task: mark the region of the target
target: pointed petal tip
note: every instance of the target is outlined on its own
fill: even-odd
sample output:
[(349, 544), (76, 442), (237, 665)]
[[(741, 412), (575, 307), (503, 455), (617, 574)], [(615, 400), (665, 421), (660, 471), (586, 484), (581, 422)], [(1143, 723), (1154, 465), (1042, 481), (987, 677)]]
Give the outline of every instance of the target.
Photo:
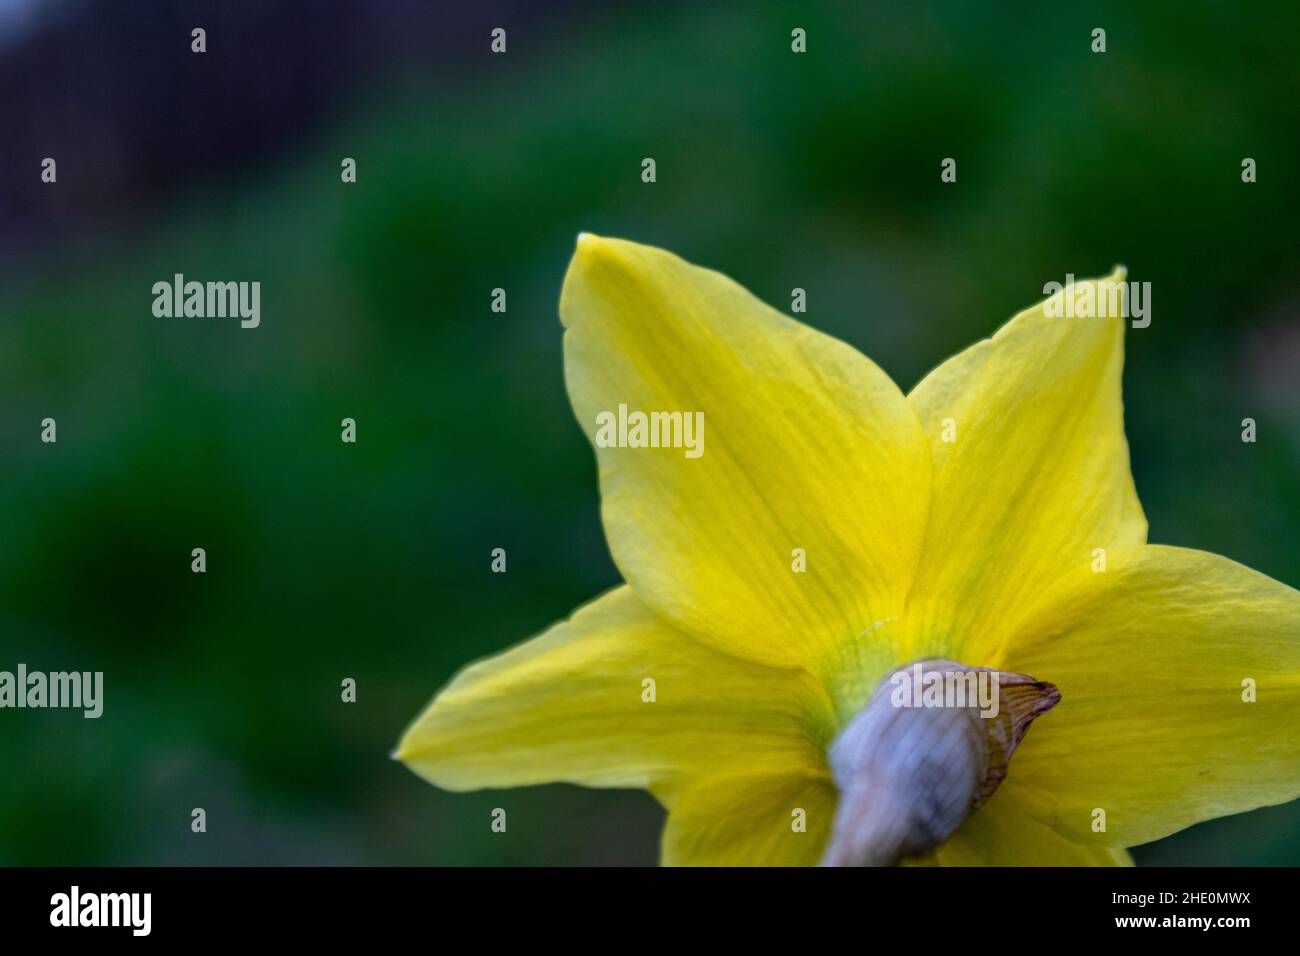
[(575, 243), (575, 258), (589, 258), (604, 253), (608, 253), (612, 244), (610, 240), (605, 237), (586, 231), (580, 231), (577, 236)]
[(630, 252), (639, 247), (634, 243), (583, 231), (578, 234), (561, 290), (559, 308), (561, 323), (567, 330), (581, 317), (573, 309), (573, 301), (584, 287), (591, 288), (603, 278), (638, 274)]
[(410, 762), (415, 755), (418, 748), (412, 744), (411, 735), (409, 729), (390, 751), (388, 755), (391, 760), (409, 765)]
[(570, 276), (577, 272), (586, 272), (612, 258), (616, 241), (583, 230), (577, 236), (569, 270)]

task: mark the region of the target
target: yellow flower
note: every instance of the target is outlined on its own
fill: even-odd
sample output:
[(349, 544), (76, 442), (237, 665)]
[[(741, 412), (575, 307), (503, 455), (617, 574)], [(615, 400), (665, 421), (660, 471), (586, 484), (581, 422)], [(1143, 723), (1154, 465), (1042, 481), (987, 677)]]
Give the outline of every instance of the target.
[[(396, 756), (433, 784), (454, 791), (556, 782), (650, 790), (669, 812), (661, 849), (665, 864), (807, 864), (823, 858), (841, 799), (827, 751), (888, 674), (916, 660), (936, 658), (1035, 676), (1060, 688), (1060, 703), (1022, 741), (1001, 787), (922, 860), (944, 864), (1103, 864), (1128, 862), (1124, 848), (1154, 840), (1202, 820), (1289, 800), (1300, 794), (1300, 592), (1208, 552), (1146, 544), (1147, 525), (1134, 489), (1122, 419), (1123, 318), (1054, 318), (1039, 304), (935, 369), (906, 396), (877, 365), (847, 345), (780, 314), (725, 277), (652, 247), (582, 235), (561, 296), (567, 385), (579, 421), (597, 448), (604, 528), (625, 582), (541, 635), (461, 672), (407, 729)], [(619, 408), (703, 413), (708, 439), (695, 459), (676, 448), (623, 446), (596, 438), (599, 419)]]

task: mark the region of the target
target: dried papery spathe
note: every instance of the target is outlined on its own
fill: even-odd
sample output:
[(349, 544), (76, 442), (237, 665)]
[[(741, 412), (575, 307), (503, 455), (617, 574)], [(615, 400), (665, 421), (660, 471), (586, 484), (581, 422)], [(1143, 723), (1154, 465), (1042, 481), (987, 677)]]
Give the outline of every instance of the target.
[[(829, 762), (840, 796), (832, 834), (821, 863), (828, 866), (892, 866), (907, 856), (930, 850), (951, 835), (969, 814), (991, 796), (1005, 777), (1011, 757), (1031, 722), (1061, 700), (1057, 687), (1022, 674), (966, 666), (950, 660), (930, 659), (898, 669), (881, 682), (864, 708), (848, 723), (829, 749)], [(934, 701), (925, 701), (926, 687), (939, 690)], [(960, 699), (943, 693), (945, 688), (960, 690)]]

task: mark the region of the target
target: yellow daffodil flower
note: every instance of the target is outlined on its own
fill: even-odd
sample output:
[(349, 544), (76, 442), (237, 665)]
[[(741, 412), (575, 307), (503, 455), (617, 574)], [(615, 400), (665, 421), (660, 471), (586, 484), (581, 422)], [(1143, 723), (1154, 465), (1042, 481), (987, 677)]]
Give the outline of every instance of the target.
[[(871, 794), (892, 793), (891, 825), (913, 826), (922, 803), (953, 781), (960, 755), (984, 791), (961, 782), (961, 812), (929, 840), (897, 843), (904, 861), (960, 865), (1127, 863), (1126, 850), (1203, 820), (1289, 800), (1300, 794), (1300, 592), (1208, 552), (1146, 544), (1147, 524), (1133, 485), (1122, 418), (1123, 317), (1057, 317), (1041, 303), (933, 370), (908, 394), (855, 349), (771, 309), (728, 278), (651, 247), (583, 234), (561, 295), (567, 385), (578, 419), (597, 450), (604, 531), (625, 582), (539, 636), (459, 673), (407, 730), (395, 755), (428, 781), (452, 791), (564, 781), (589, 786), (649, 789), (668, 811), (661, 856), (669, 864), (793, 864), (872, 861), (871, 838), (856, 817), (881, 812)], [(1021, 739), (937, 748), (939, 730), (912, 722), (903, 748), (875, 748), (874, 776), (860, 778), (875, 740), (892, 732), (876, 718), (883, 680), (917, 661), (995, 671), (1033, 694), (1033, 713), (1013, 710)], [(599, 434), (623, 405), (634, 412), (701, 413), (700, 454)], [(879, 759), (902, 753), (915, 791), (893, 786)]]

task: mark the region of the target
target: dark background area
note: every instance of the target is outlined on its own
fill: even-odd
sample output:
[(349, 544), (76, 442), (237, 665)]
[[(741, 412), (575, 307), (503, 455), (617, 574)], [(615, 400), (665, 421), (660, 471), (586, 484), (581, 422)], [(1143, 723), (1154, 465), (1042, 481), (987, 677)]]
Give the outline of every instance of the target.
[[(387, 758), (403, 727), (459, 666), (532, 635), (619, 579), (601, 537), (593, 457), (566, 403), (556, 303), (575, 235), (582, 229), (656, 244), (729, 274), (783, 310), (795, 285), (808, 289), (808, 322), (866, 351), (907, 390), (931, 367), (1039, 298), (1044, 283), (1129, 266), (1131, 280), (1152, 282), (1152, 326), (1127, 334), (1126, 424), (1152, 541), (1214, 550), (1293, 585), (1300, 576), (1300, 282), (1295, 274), (1300, 142), (1296, 4), (1036, 4), (690, 3), (0, 2), (0, 634), (0, 668), (103, 670), (106, 713), (96, 721), (68, 711), (0, 711), (0, 863), (647, 863), (656, 860), (661, 813), (649, 796), (564, 787), (452, 796), (433, 789)], [(1300, 805), (1202, 824), (1134, 854), (1145, 863), (1300, 864)], [(262, 327), (244, 331), (235, 320), (154, 318), (151, 286), (179, 272), (193, 279), (262, 282)], [(509, 807), (509, 835), (490, 833), (489, 812)], [(489, 573), (492, 548), (509, 550), (509, 573)], [(190, 833), (190, 808), (207, 809), (208, 833)], [(342, 417), (357, 419), (357, 444), (338, 441)], [(489, 53), (489, 32), (508, 30), (508, 53)], [(357, 159), (358, 183), (340, 183), (341, 158)], [(207, 549), (208, 573), (190, 573), (191, 548)], [(957, 158), (958, 183), (940, 183), (939, 162)], [(339, 702), (342, 678), (358, 680), (358, 703)], [(207, 54), (190, 53), (191, 28), (207, 29)], [(41, 444), (40, 421), (58, 420), (58, 444)], [(492, 288), (507, 288), (509, 312), (490, 312)], [(1259, 421), (1257, 444), (1240, 442), (1243, 417)], [(792, 28), (808, 31), (808, 53), (790, 52)], [(39, 181), (45, 156), (58, 160), (58, 183)], [(1092, 28), (1106, 28), (1108, 52), (1090, 53)], [(657, 159), (658, 182), (640, 182), (644, 156)], [(1246, 156), (1258, 161), (1259, 182), (1241, 183)]]

